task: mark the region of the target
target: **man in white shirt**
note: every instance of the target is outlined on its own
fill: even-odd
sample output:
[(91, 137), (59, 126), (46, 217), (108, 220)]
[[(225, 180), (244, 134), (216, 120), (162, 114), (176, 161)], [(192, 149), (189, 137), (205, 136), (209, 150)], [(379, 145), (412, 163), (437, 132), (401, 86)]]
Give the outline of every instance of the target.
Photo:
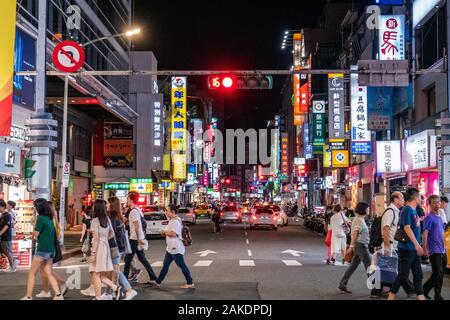
[(439, 210), (438, 209), (438, 214), (441, 218), (443, 222), (444, 226), (445, 227), (448, 223), (447, 214), (446, 216), (446, 211), (449, 201), (449, 200), (446, 196), (442, 196), (441, 199), (441, 206)]
[(160, 287), (160, 285), (166, 276), (168, 272), (171, 262), (175, 261), (176, 265), (180, 268), (186, 280), (186, 284), (180, 287), (183, 289), (194, 289), (195, 287), (189, 270), (184, 259), (185, 247), (182, 240), (182, 235), (183, 225), (181, 219), (177, 217), (176, 206), (172, 206), (168, 208), (167, 214), (170, 220), (166, 230), (161, 230), (161, 235), (166, 237), (167, 247), (162, 269), (158, 278), (156, 281), (156, 286)]
[(145, 251), (141, 249), (146, 244), (145, 240), (146, 236), (143, 229), (141, 219), (143, 219), (143, 215), (141, 211), (137, 205), (139, 197), (139, 194), (135, 192), (130, 192), (128, 196), (128, 205), (131, 210), (130, 212), (129, 219), (130, 239), (131, 253), (125, 256), (125, 260), (124, 275), (128, 278), (132, 261), (135, 255), (137, 255), (138, 259), (142, 264), (146, 270), (149, 276), (150, 280), (147, 284), (154, 284), (157, 277), (145, 255)]

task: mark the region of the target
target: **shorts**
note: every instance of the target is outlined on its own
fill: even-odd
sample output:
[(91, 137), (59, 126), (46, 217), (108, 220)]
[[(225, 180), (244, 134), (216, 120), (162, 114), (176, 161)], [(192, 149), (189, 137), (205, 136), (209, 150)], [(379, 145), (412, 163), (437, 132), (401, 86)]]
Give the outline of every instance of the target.
[(341, 252), (346, 250), (347, 246), (347, 237), (337, 237), (333, 235), (332, 234), (331, 245), (331, 249), (332, 253), (338, 253), (340, 254)]
[(53, 252), (46, 252), (36, 251), (35, 254), (35, 256), (37, 256), (41, 258), (42, 260), (46, 261), (50, 259), (53, 259), (55, 255), (55, 253)]
[(122, 257), (123, 255), (124, 254), (120, 253), (119, 256), (113, 259), (112, 260), (112, 264), (115, 265), (119, 265)]
[(0, 250), (1, 253), (6, 255), (7, 254), (13, 255), (12, 254), (12, 241), (1, 241)]

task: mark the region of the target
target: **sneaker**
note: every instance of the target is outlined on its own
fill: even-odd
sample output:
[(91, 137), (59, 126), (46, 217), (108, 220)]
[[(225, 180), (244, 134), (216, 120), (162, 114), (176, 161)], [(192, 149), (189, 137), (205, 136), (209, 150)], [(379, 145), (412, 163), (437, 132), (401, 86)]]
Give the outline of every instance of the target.
[(96, 300), (106, 300), (110, 301), (108, 300), (113, 300), (112, 295), (110, 294), (105, 293), (103, 294), (102, 294), (100, 298)]
[(130, 278), (134, 279), (132, 281), (132, 282), (136, 282), (143, 272), (142, 270), (138, 269), (137, 271), (132, 274)]
[(338, 287), (337, 290), (342, 293), (351, 294), (352, 292), (347, 289), (347, 287)]
[(31, 301), (32, 299), (33, 298), (29, 297), (26, 296), (20, 299), (21, 300), (27, 300)]
[(137, 292), (135, 290), (131, 289), (129, 290), (125, 293), (125, 297), (124, 300), (131, 300), (135, 297), (137, 296)]
[(326, 262), (327, 265), (330, 265), (331, 264), (331, 260), (329, 259), (327, 259)]
[(186, 284), (180, 287), (182, 289), (195, 289), (195, 285), (193, 284)]
[(67, 294), (68, 290), (68, 288), (66, 284), (65, 283), (60, 285), (60, 289), (61, 295), (65, 296)]
[(82, 258), (80, 262), (82, 263), (86, 263), (87, 261), (86, 257), (85, 259), (84, 257), (83, 260)]
[(91, 286), (86, 289), (80, 291), (82, 295), (91, 297), (95, 297), (95, 292), (92, 286)]
[(53, 300), (64, 300), (64, 297), (61, 293), (59, 296), (55, 296)]
[(122, 294), (122, 287), (120, 286), (118, 286), (114, 293), (115, 299), (115, 300), (119, 300), (121, 298)]
[(50, 298), (51, 296), (51, 292), (49, 291), (50, 292), (41, 291), (40, 293), (36, 295), (36, 298)]
[(18, 259), (15, 259), (13, 263), (13, 268), (15, 271), (20, 262)]

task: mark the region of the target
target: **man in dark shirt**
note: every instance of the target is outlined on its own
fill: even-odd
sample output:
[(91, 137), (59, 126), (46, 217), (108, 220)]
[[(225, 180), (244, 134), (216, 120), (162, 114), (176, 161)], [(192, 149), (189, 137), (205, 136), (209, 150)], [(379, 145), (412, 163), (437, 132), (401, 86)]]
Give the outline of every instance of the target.
[(7, 205), (4, 200), (0, 199), (0, 212), (1, 216), (0, 223), (0, 249), (2, 256), (6, 257), (8, 260), (10, 268), (9, 272), (15, 272), (18, 264), (18, 260), (13, 260), (12, 249), (12, 217), (10, 213), (6, 209)]

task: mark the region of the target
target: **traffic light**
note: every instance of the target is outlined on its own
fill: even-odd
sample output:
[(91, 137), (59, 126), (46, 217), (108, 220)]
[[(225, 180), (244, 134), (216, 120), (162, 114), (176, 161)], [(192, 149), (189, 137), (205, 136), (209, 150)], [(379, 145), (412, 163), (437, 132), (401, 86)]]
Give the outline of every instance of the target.
[(208, 76), (208, 83), (209, 89), (216, 90), (220, 89), (227, 90), (269, 90), (273, 88), (273, 80), (272, 76), (239, 76), (228, 75), (224, 76)]
[(36, 172), (36, 171), (32, 169), (36, 163), (36, 162), (37, 161), (26, 158), (25, 157), (23, 164), (23, 170), (22, 174), (24, 179), (31, 179), (34, 175)]
[(227, 178), (225, 180), (225, 184), (230, 185), (231, 183), (231, 179)]

